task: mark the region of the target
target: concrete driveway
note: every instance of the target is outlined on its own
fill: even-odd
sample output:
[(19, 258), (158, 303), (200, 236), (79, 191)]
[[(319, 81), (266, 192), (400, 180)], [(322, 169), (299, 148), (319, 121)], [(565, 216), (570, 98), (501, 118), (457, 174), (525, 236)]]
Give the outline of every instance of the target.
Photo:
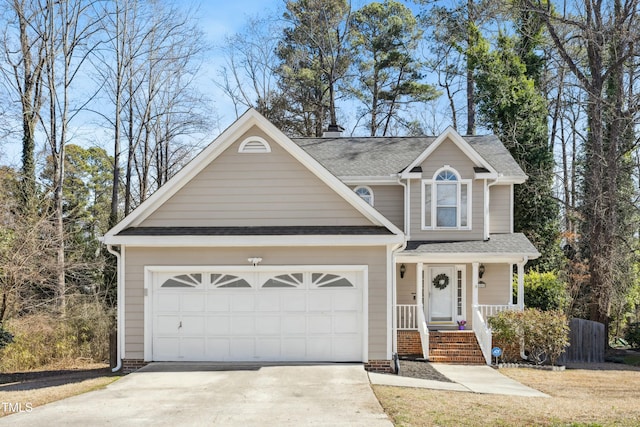
[(166, 426), (189, 425), (259, 426), (267, 425), (392, 426), (373, 393), (366, 373), (361, 365), (338, 364), (302, 365), (231, 365), (200, 363), (154, 363), (113, 383), (106, 388), (35, 408), (30, 412), (24, 412), (0, 418), (0, 426), (32, 426), (143, 425)]

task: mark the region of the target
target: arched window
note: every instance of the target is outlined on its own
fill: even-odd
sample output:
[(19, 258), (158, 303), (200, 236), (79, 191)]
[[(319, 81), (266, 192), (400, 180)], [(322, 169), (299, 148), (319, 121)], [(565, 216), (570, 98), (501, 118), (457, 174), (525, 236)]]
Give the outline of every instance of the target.
[(374, 202), (374, 196), (373, 192), (370, 187), (364, 186), (358, 186), (360, 187), (356, 187), (354, 191), (366, 202), (370, 205), (373, 206)]
[(423, 181), (423, 207), (424, 212), (423, 219), (423, 229), (443, 228), (452, 229), (468, 229), (470, 226), (469, 220), (470, 212), (470, 196), (471, 180), (462, 180), (457, 172), (448, 165), (434, 173), (434, 179)]

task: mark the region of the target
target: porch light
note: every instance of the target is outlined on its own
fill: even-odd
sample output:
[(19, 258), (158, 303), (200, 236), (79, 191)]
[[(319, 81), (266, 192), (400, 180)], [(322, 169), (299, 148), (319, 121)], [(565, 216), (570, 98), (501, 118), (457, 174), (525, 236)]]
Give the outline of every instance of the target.
[(403, 278), (404, 278), (405, 272), (406, 272), (406, 268), (405, 264), (401, 264), (399, 271), (400, 271), (400, 277)]
[(484, 264), (480, 264), (478, 271), (480, 280), (482, 278), (485, 272), (485, 268)]

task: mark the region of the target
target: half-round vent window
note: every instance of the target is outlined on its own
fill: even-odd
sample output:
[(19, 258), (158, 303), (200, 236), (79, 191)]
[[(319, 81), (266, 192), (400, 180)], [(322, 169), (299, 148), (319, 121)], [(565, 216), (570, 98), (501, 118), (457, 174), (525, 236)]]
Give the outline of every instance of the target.
[(244, 140), (240, 145), (238, 152), (241, 153), (270, 153), (271, 149), (270, 146), (266, 140), (260, 137), (253, 136)]

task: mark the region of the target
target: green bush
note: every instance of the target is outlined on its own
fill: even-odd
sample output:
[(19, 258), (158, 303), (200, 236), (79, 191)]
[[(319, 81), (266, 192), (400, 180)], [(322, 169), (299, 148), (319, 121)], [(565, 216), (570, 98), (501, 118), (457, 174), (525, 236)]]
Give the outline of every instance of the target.
[(514, 358), (513, 349), (518, 348), (520, 344), (524, 345), (524, 349), (530, 361), (536, 364), (542, 364), (548, 362), (555, 366), (557, 360), (569, 343), (569, 330), (567, 318), (561, 311), (544, 311), (528, 308), (521, 312), (515, 311), (504, 311), (488, 319), (495, 340), (510, 350), (506, 355), (507, 359)]
[(628, 343), (635, 348), (640, 347), (640, 323), (632, 323), (628, 325), (625, 335), (625, 338)]
[(106, 362), (109, 358), (109, 334), (113, 320), (111, 315), (97, 302), (70, 301), (64, 316), (48, 314), (36, 314), (14, 319), (7, 323), (7, 327), (14, 335), (13, 342), (0, 350), (0, 371), (11, 372), (30, 370), (46, 366), (62, 366), (67, 367), (76, 365), (78, 361), (84, 362)]
[[(532, 270), (525, 274), (524, 283), (525, 303), (527, 307), (533, 308), (537, 308), (544, 311), (565, 310), (569, 302), (569, 292), (568, 294), (566, 283), (559, 279), (555, 272), (540, 272)], [(517, 277), (514, 276), (514, 295), (517, 295)]]
[(0, 350), (12, 342), (13, 342), (13, 336), (10, 332), (5, 330), (2, 324), (0, 322)]

